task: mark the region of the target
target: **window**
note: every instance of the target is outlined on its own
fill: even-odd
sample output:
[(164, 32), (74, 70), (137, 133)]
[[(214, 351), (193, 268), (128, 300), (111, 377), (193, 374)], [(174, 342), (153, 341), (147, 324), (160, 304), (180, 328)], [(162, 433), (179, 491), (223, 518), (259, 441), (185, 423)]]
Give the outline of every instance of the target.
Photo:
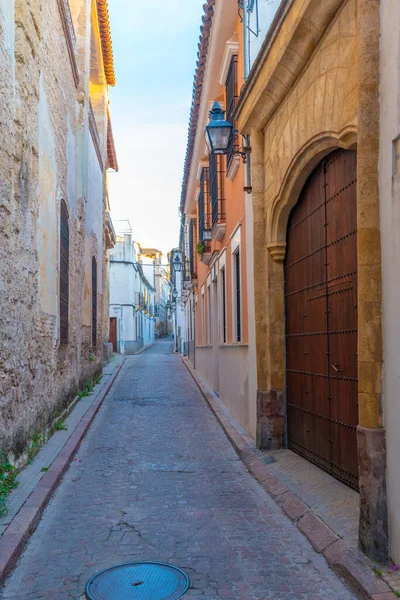
[(190, 219), (189, 238), (189, 251), (190, 267), (191, 279), (197, 279), (196, 269), (197, 263), (196, 264), (197, 250), (197, 244), (196, 227), (197, 229), (196, 219)]
[(221, 222), (225, 222), (224, 204), (225, 204), (223, 197), (223, 181), (224, 173), (221, 167), (221, 156), (213, 154), (211, 154), (209, 158), (209, 190), (212, 218), (212, 227)]
[(236, 55), (232, 57), (226, 81), (226, 120), (232, 124), (234, 130), (228, 150), (227, 155), (227, 166), (228, 168), (234, 155), (234, 151), (238, 148), (235, 132), (236, 127), (235, 126), (234, 112), (236, 105), (238, 96), (237, 95), (237, 57)]
[(227, 339), (226, 316), (226, 277), (225, 266), (221, 270), (221, 331), (222, 343), (226, 343)]
[(59, 327), (60, 341), (61, 344), (68, 344), (68, 338), (69, 304), (69, 217), (67, 207), (63, 199), (61, 202), (60, 229), (60, 323)]
[(242, 333), (241, 318), (241, 288), (240, 290), (241, 282), (240, 255), (239, 248), (233, 255), (233, 284), (234, 313), (234, 332), (236, 342), (241, 342)]
[(95, 257), (93, 255), (92, 260), (92, 346), (97, 346), (97, 262)]
[(204, 243), (211, 239), (211, 225), (210, 202), (208, 189), (209, 181), (209, 168), (203, 168), (201, 172), (200, 181), (200, 190), (198, 200), (199, 222), (199, 241)]
[(211, 287), (209, 284), (207, 288), (208, 308), (208, 342), (211, 346), (212, 342), (212, 328), (211, 313), (212, 315), (211, 306)]
[(201, 342), (203, 346), (204, 345), (206, 344), (206, 338), (205, 334), (206, 328), (205, 330), (206, 320), (206, 312), (205, 297), (204, 288), (203, 288), (201, 296), (201, 319), (202, 323), (201, 324), (202, 334), (202, 338)]

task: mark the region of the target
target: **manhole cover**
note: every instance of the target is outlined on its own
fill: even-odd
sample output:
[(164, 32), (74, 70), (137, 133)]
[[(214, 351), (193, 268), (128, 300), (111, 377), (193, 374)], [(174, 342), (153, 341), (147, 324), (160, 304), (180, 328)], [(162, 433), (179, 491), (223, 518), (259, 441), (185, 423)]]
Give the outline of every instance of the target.
[(89, 600), (176, 600), (187, 592), (189, 585), (189, 578), (184, 572), (177, 568), (163, 563), (155, 563), (135, 562), (115, 566), (98, 573), (89, 581), (86, 587), (86, 595)]

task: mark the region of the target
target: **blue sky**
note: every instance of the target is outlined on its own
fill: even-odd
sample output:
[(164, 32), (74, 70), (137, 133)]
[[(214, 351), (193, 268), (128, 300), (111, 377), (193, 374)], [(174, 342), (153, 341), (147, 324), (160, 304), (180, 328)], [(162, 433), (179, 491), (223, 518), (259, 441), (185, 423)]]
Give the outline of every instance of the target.
[(119, 173), (109, 175), (111, 208), (113, 219), (129, 218), (132, 226), (134, 239), (144, 246), (157, 247), (166, 252), (178, 244), (179, 228), (178, 210), (193, 82), (204, 0), (109, 0), (109, 8), (117, 84), (111, 91), (111, 112), (113, 129), (119, 165)]

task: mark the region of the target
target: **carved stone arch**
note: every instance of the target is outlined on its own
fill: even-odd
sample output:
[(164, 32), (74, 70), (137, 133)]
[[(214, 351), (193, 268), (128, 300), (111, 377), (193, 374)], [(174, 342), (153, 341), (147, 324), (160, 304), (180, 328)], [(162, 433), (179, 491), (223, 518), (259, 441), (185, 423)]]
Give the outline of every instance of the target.
[(286, 233), (289, 216), (292, 209), (298, 201), (301, 192), (308, 178), (323, 158), (337, 148), (350, 149), (356, 147), (357, 136), (355, 127), (348, 127), (337, 134), (333, 132), (323, 132), (307, 142), (298, 153), (294, 156), (283, 180), (278, 194), (273, 200), (267, 223), (267, 231), (268, 249), (272, 258), (277, 262), (281, 262), (285, 259), (286, 245)]

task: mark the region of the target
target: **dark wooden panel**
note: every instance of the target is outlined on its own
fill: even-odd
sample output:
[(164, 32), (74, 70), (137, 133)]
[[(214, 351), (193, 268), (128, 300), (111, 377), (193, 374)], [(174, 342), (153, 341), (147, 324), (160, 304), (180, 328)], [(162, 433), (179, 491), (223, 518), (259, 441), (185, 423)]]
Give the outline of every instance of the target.
[(356, 488), (358, 482), (356, 436), (358, 417), (357, 394), (357, 300), (356, 179), (356, 153), (339, 150), (333, 153), (323, 161), (308, 180), (288, 223), (287, 252), (285, 263), (286, 358), (286, 382), (288, 409), (288, 446), (325, 469), (346, 483)]
[(117, 318), (115, 317), (110, 317), (110, 325), (109, 342), (112, 343), (114, 352), (117, 352)]

